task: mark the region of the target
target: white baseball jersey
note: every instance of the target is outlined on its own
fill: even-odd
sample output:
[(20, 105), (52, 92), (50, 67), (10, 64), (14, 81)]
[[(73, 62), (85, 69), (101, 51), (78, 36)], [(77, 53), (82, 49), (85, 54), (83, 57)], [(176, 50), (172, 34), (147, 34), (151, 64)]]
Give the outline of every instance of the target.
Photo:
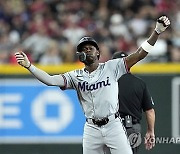
[(104, 63), (99, 63), (99, 65), (97, 69), (90, 73), (89, 72), (85, 70), (85, 68), (72, 71), (65, 73), (62, 75), (65, 81), (65, 85), (64, 89), (75, 89), (77, 92), (78, 97), (81, 104), (86, 117), (87, 118), (103, 118), (111, 115), (117, 112), (118, 110), (118, 84), (117, 80), (124, 74), (127, 73), (127, 69), (124, 58), (119, 58), (121, 59), (116, 59), (110, 60)]

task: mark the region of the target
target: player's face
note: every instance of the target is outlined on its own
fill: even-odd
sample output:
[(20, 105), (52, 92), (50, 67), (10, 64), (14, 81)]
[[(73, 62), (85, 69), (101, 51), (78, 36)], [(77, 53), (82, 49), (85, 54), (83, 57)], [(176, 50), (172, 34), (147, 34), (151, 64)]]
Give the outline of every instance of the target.
[(95, 62), (97, 60), (98, 60), (97, 56), (99, 55), (99, 51), (95, 48), (97, 47), (94, 47), (94, 46), (90, 44), (87, 44), (82, 47), (82, 51), (86, 53), (86, 63), (91, 64)]

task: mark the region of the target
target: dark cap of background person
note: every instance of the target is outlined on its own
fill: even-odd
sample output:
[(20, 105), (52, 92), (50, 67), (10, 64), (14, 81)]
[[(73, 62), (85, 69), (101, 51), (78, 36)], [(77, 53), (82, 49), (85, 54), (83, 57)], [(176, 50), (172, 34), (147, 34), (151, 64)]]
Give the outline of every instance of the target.
[(127, 57), (129, 55), (124, 52), (116, 52), (112, 55), (112, 59), (120, 58)]

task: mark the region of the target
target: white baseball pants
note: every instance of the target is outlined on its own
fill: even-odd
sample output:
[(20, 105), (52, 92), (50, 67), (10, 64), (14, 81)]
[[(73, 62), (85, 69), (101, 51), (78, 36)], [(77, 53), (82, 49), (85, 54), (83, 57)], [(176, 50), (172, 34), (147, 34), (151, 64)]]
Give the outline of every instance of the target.
[(106, 125), (99, 127), (93, 124), (90, 124), (86, 122), (84, 127), (83, 142), (83, 154), (104, 154), (104, 147), (105, 145), (110, 148), (111, 154), (132, 154), (132, 151), (128, 140), (124, 129), (121, 122), (119, 118), (117, 118), (107, 123)]

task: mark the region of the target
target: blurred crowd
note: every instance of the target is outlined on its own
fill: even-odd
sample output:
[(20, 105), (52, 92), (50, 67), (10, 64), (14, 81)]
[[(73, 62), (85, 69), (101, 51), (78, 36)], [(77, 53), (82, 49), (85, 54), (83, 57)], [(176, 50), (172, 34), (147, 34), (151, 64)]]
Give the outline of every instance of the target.
[(180, 62), (180, 0), (5, 0), (0, 2), (0, 64), (15, 64), (14, 51), (22, 50), (27, 54), (31, 62), (44, 65), (51, 64), (73, 63), (78, 61), (76, 54), (76, 46), (79, 40), (84, 36), (92, 36), (99, 44), (101, 52), (100, 60), (103, 62), (111, 58), (112, 54), (117, 51), (123, 51), (129, 54), (135, 51), (142, 42), (144, 40), (150, 35), (155, 26), (156, 19), (162, 15), (167, 15), (171, 21), (171, 25), (164, 34), (162, 34), (153, 50), (143, 62)]

